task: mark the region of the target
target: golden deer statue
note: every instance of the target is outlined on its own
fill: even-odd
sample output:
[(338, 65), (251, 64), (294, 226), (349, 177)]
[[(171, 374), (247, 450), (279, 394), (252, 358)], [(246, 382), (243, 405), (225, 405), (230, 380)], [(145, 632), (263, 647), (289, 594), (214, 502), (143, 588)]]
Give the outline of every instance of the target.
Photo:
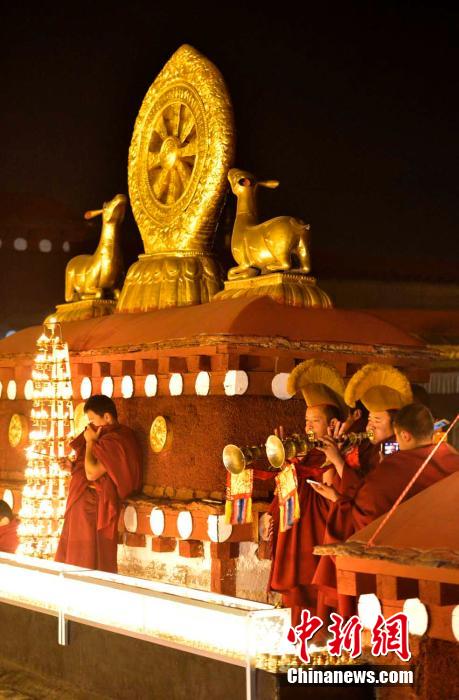
[(227, 175), (232, 191), (237, 196), (237, 207), (231, 242), (231, 248), (233, 256), (238, 265), (228, 271), (228, 280), (254, 277), (260, 274), (278, 271), (292, 270), (292, 255), (295, 255), (299, 263), (299, 268), (295, 268), (295, 272), (310, 273), (310, 259), (308, 247), (309, 225), (299, 219), (288, 216), (279, 216), (259, 224), (256, 205), (256, 191), (258, 186), (276, 188), (279, 184), (277, 180), (257, 181), (254, 175), (243, 170), (232, 168)]
[(88, 211), (84, 214), (85, 219), (90, 219), (102, 214), (102, 226), (100, 240), (94, 255), (80, 255), (73, 258), (67, 263), (65, 278), (65, 302), (72, 302), (85, 299), (119, 298), (119, 286), (122, 280), (123, 264), (120, 243), (120, 229), (124, 218), (127, 202), (127, 196), (118, 193), (111, 201), (104, 203), (103, 209)]

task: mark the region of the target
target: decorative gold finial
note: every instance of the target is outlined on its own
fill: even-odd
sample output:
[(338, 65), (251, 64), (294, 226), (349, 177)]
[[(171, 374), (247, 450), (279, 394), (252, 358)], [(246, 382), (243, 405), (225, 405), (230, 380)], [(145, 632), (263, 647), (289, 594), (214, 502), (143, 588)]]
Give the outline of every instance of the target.
[(215, 295), (214, 300), (238, 297), (269, 296), (279, 303), (297, 306), (327, 308), (332, 306), (332, 302), (326, 293), (317, 286), (315, 278), (308, 275), (310, 271), (309, 236), (309, 225), (299, 219), (289, 216), (279, 216), (264, 222), (259, 222), (256, 203), (256, 193), (258, 186), (276, 188), (280, 183), (276, 180), (259, 181), (252, 173), (234, 168), (228, 172), (228, 178), (232, 191), (237, 198), (237, 207), (231, 242), (231, 250), (237, 266), (230, 268), (224, 290)]
[(146, 311), (150, 309), (196, 304), (208, 301), (221, 287), (220, 273), (211, 251), (216, 222), (226, 185), (226, 174), (233, 158), (234, 134), (231, 102), (221, 74), (211, 62), (190, 46), (184, 45), (168, 61), (146, 94), (136, 121), (129, 154), (129, 189), (132, 209), (144, 243), (145, 252), (129, 270), (116, 311), (123, 312)]

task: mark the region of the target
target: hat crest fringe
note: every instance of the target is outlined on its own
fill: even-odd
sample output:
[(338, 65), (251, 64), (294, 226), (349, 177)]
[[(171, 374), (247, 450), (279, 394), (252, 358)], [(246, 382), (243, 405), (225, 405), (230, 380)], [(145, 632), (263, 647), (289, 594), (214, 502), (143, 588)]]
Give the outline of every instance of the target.
[(407, 377), (394, 367), (387, 365), (376, 363), (372, 363), (364, 366), (352, 376), (347, 385), (344, 394), (344, 398), (348, 406), (354, 407), (357, 400), (360, 400), (368, 390), (378, 386), (384, 386), (394, 390), (399, 394), (403, 405), (411, 403), (413, 399), (411, 388)]

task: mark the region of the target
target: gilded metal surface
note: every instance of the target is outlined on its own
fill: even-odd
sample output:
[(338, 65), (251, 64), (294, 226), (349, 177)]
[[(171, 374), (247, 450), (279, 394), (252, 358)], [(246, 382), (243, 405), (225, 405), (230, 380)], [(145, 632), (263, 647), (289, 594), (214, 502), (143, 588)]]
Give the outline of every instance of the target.
[(212, 241), (221, 202), (226, 186), (226, 175), (232, 161), (234, 146), (234, 129), (231, 103), (223, 78), (214, 65), (192, 47), (184, 44), (168, 61), (146, 94), (136, 121), (129, 154), (129, 189), (132, 209), (144, 243), (145, 253), (129, 270), (118, 305), (118, 311), (125, 312), (194, 304), (209, 300), (221, 286), (219, 270), (211, 255)]
[(150, 444), (154, 453), (159, 453), (171, 445), (172, 434), (169, 422), (165, 417), (158, 415), (153, 421), (150, 430)]
[[(250, 465), (254, 462), (261, 459), (266, 458), (267, 454), (265, 445), (261, 445), (240, 447), (232, 444), (225, 445), (222, 455), (223, 463), (227, 471), (234, 475), (238, 475), (245, 470), (251, 468)], [(272, 471), (271, 467), (265, 466), (258, 469), (261, 471)]]
[(106, 202), (101, 210), (87, 211), (84, 217), (88, 219), (102, 214), (102, 228), (98, 247), (93, 255), (82, 255), (72, 258), (67, 265), (65, 279), (65, 301), (70, 302), (87, 299), (117, 298), (119, 292), (118, 285), (121, 280), (123, 267), (120, 243), (120, 228), (125, 214), (127, 199), (125, 195), (118, 194), (110, 202)]
[(52, 318), (59, 322), (63, 322), (79, 320), (84, 320), (104, 316), (113, 313), (116, 309), (116, 301), (108, 299), (86, 299), (80, 301), (57, 305), (56, 311), (45, 319), (45, 324)]
[(28, 422), (26, 417), (21, 414), (13, 414), (9, 422), (8, 435), (9, 445), (14, 448), (25, 444), (28, 436)]
[(318, 287), (315, 278), (295, 271), (289, 271), (260, 275), (256, 277), (225, 281), (224, 290), (215, 295), (212, 301), (243, 297), (268, 296), (278, 303), (300, 307), (332, 308), (333, 304), (328, 294)]
[(256, 201), (256, 193), (259, 186), (274, 188), (280, 184), (276, 180), (258, 181), (252, 173), (234, 168), (229, 171), (228, 178), (232, 191), (237, 198), (237, 207), (231, 242), (231, 248), (233, 256), (238, 265), (229, 270), (228, 279), (248, 278), (269, 272), (290, 270), (294, 268), (292, 256), (295, 256), (299, 265), (298, 270), (306, 274), (310, 272), (309, 239), (309, 225), (299, 219), (289, 216), (279, 216), (264, 222), (259, 222)]

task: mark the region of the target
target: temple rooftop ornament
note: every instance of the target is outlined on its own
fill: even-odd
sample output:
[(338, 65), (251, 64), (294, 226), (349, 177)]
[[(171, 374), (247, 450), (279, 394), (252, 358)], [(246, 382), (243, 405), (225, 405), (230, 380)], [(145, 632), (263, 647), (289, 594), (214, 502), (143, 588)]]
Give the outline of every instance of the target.
[(316, 279), (310, 276), (309, 225), (299, 219), (289, 216), (279, 216), (264, 222), (259, 222), (256, 203), (256, 194), (258, 187), (276, 188), (280, 183), (276, 180), (259, 181), (252, 173), (232, 167), (227, 175), (233, 193), (237, 198), (237, 207), (231, 242), (231, 250), (237, 266), (230, 268), (224, 290), (216, 295), (213, 299), (218, 300), (240, 297), (269, 296), (278, 303), (302, 307), (314, 307), (331, 308), (332, 302), (328, 295), (316, 285)]
[(65, 297), (66, 303), (58, 305), (54, 314), (46, 320), (68, 321), (81, 320), (112, 314), (115, 309), (123, 276), (123, 265), (120, 241), (120, 232), (126, 209), (127, 197), (122, 194), (118, 194), (110, 201), (104, 203), (102, 209), (87, 211), (84, 216), (87, 220), (102, 215), (102, 225), (99, 243), (93, 255), (80, 255), (73, 258), (67, 264), (65, 276)]
[(130, 268), (117, 306), (117, 312), (132, 312), (198, 304), (209, 301), (222, 286), (220, 269), (212, 253), (213, 238), (226, 186), (226, 175), (232, 163), (234, 144), (233, 114), (229, 95), (221, 74), (211, 62), (190, 46), (184, 44), (171, 57), (147, 92), (136, 120), (129, 153), (128, 174), (131, 206), (143, 240), (145, 252)]

